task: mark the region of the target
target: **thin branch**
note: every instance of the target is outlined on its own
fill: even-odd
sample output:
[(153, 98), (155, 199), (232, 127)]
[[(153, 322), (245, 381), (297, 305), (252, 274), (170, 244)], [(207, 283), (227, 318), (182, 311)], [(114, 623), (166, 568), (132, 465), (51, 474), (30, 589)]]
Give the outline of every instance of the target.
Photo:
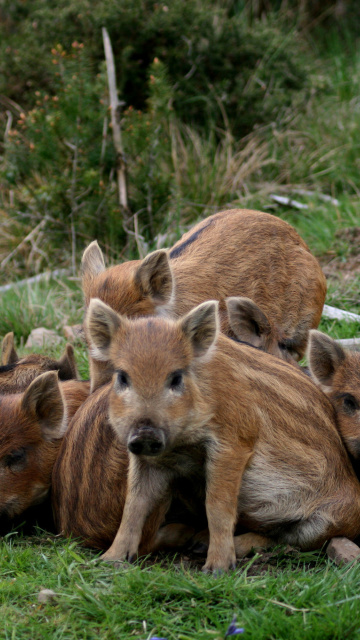
[(49, 279), (52, 277), (66, 276), (68, 273), (68, 269), (58, 269), (51, 272), (45, 272), (29, 278), (12, 283), (7, 284), (0, 287), (0, 294), (18, 286), (22, 286), (35, 283), (40, 281), (44, 279)]
[(124, 153), (123, 149), (120, 122), (120, 105), (117, 94), (116, 81), (115, 66), (111, 42), (107, 30), (103, 26), (102, 31), (106, 62), (110, 100), (111, 120), (113, 139), (117, 157), (117, 177), (119, 201), (124, 221), (126, 228), (129, 221), (130, 213), (128, 205), (126, 179), (126, 166)]
[(47, 221), (47, 218), (45, 218), (19, 243), (19, 245), (4, 258), (0, 264), (0, 268), (3, 268), (11, 259), (27, 242), (31, 242), (34, 237), (45, 225)]
[[(75, 213), (79, 208), (75, 194), (76, 184), (76, 178), (78, 159), (78, 139), (76, 136), (76, 144), (66, 143), (69, 148), (73, 151), (72, 176), (71, 186), (70, 191), (70, 199), (71, 211), (70, 215), (71, 221), (71, 225), (72, 267), (73, 276), (77, 275), (76, 274), (76, 241), (75, 218)], [(77, 117), (76, 122), (76, 126), (77, 132), (79, 125), (79, 117)]]
[(270, 194), (270, 198), (279, 204), (297, 209), (307, 209), (309, 208), (307, 204), (301, 203), (297, 201), (287, 197), (281, 196), (274, 194)]
[(351, 350), (355, 350), (360, 351), (360, 338), (351, 338), (347, 339), (339, 339), (335, 341), (340, 344), (342, 346)]
[(326, 318), (339, 320), (343, 320), (349, 322), (360, 322), (360, 315), (342, 310), (338, 309), (328, 305), (324, 305), (323, 310), (322, 316)]
[(107, 136), (108, 124), (108, 120), (107, 116), (105, 116), (103, 126), (102, 137), (102, 141), (100, 157), (100, 170), (102, 174), (104, 162), (106, 149)]
[(7, 117), (7, 121), (4, 134), (4, 141), (6, 144), (8, 137), (8, 135), (12, 125), (13, 120), (13, 116), (11, 112), (12, 111), (7, 110), (6, 113)]

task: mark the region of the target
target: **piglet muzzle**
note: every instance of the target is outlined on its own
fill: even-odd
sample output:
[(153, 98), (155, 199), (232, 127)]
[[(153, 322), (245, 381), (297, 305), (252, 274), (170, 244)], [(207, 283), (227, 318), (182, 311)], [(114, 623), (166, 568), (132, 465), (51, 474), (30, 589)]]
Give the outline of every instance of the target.
[(136, 455), (151, 456), (156, 456), (162, 453), (165, 448), (165, 435), (163, 431), (157, 428), (150, 426), (142, 426), (142, 427), (132, 432), (129, 436), (127, 445), (130, 452)]

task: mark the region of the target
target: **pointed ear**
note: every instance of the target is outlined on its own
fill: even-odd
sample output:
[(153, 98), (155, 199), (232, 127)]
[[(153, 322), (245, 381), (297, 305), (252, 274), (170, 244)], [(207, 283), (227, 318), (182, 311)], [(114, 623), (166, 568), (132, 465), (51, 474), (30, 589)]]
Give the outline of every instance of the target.
[(72, 345), (68, 343), (65, 348), (65, 352), (58, 361), (59, 373), (59, 380), (79, 379), (79, 375), (75, 358), (74, 349)]
[(196, 307), (180, 320), (180, 325), (183, 332), (191, 342), (196, 357), (203, 356), (207, 353), (216, 340), (219, 330), (218, 305), (218, 301), (207, 301)]
[(1, 350), (1, 365), (3, 366), (16, 363), (20, 359), (15, 349), (14, 340), (14, 332), (8, 332), (3, 339)]
[(106, 269), (103, 254), (99, 246), (97, 241), (95, 239), (85, 250), (82, 258), (81, 265), (81, 271), (83, 277), (93, 277), (98, 275)]
[(62, 392), (59, 384), (57, 372), (51, 371), (38, 376), (29, 386), (23, 396), (21, 404), (24, 411), (29, 415), (39, 422), (43, 435), (46, 440), (52, 440), (62, 438), (66, 429), (66, 408)]
[(237, 339), (248, 343), (256, 347), (262, 346), (262, 336), (270, 334), (271, 328), (270, 324), (266, 316), (256, 304), (251, 299), (244, 297), (231, 297), (226, 300), (227, 309), (230, 326)]
[(307, 352), (307, 357), (309, 364), (310, 371), (314, 379), (323, 387), (332, 387), (333, 377), (337, 369), (344, 361), (346, 357), (346, 353), (342, 347), (333, 339), (317, 330), (311, 330), (309, 333), (309, 342)]
[(162, 249), (154, 252), (145, 257), (135, 274), (135, 283), (140, 289), (143, 295), (152, 298), (155, 303), (161, 305), (170, 303), (174, 288), (173, 276), (168, 257), (167, 251)]
[(109, 359), (109, 353), (112, 340), (117, 330), (122, 326), (127, 325), (127, 320), (118, 314), (110, 307), (97, 298), (93, 298), (90, 302), (85, 321), (86, 329), (90, 342), (91, 355), (96, 359), (105, 361)]

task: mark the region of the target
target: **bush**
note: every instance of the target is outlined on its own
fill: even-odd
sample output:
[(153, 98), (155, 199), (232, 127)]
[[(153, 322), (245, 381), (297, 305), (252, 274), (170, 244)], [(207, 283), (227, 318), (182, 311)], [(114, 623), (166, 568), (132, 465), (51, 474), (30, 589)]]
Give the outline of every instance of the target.
[(46, 52), (60, 43), (68, 51), (73, 41), (85, 42), (94, 78), (100, 70), (103, 58), (101, 27), (107, 26), (115, 53), (120, 92), (127, 105), (143, 111), (150, 96), (147, 81), (149, 70), (155, 57), (166, 65), (170, 85), (174, 88), (174, 109), (177, 116), (187, 124), (221, 128), (229, 126), (237, 137), (251, 131), (254, 125), (275, 117), (283, 107), (291, 103), (291, 95), (307, 84), (306, 64), (296, 33), (275, 16), (256, 22), (250, 28), (244, 11), (234, 11), (232, 1), (220, 6), (214, 0), (160, 3), (140, 0), (122, 0), (116, 3), (109, 0), (97, 0), (90, 4), (85, 0), (63, 0), (57, 4), (55, 20), (53, 9), (46, 0), (38, 0), (25, 4), (19, 0), (5, 0), (1, 11), (0, 28), (0, 92), (19, 103), (22, 109), (33, 108), (35, 100), (34, 91), (42, 89), (53, 94), (51, 80), (52, 74)]

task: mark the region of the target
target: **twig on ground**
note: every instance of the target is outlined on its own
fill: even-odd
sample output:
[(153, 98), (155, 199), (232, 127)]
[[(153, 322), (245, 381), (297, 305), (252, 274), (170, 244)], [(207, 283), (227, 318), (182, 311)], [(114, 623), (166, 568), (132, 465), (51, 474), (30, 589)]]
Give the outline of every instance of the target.
[(324, 305), (322, 316), (326, 318), (338, 320), (343, 320), (349, 322), (360, 322), (360, 315), (350, 312), (339, 309), (333, 307), (328, 305)]
[(340, 344), (342, 346), (351, 350), (353, 350), (360, 351), (360, 338), (350, 338), (348, 339), (338, 339), (336, 342)]
[(279, 204), (301, 210), (303, 209), (307, 209), (309, 208), (307, 204), (301, 203), (288, 197), (281, 196), (274, 194), (270, 194), (270, 198)]
[(328, 202), (335, 205), (335, 206), (339, 206), (340, 203), (339, 200), (328, 195), (313, 191), (309, 190), (299, 189), (292, 189), (292, 192), (297, 194), (306, 196), (311, 197), (315, 197), (326, 202)]
[(49, 272), (45, 272), (29, 278), (15, 282), (0, 286), (0, 293), (3, 293), (16, 287), (35, 283), (40, 281), (44, 279), (48, 279), (56, 277), (65, 276), (69, 274), (68, 269), (59, 269)]

